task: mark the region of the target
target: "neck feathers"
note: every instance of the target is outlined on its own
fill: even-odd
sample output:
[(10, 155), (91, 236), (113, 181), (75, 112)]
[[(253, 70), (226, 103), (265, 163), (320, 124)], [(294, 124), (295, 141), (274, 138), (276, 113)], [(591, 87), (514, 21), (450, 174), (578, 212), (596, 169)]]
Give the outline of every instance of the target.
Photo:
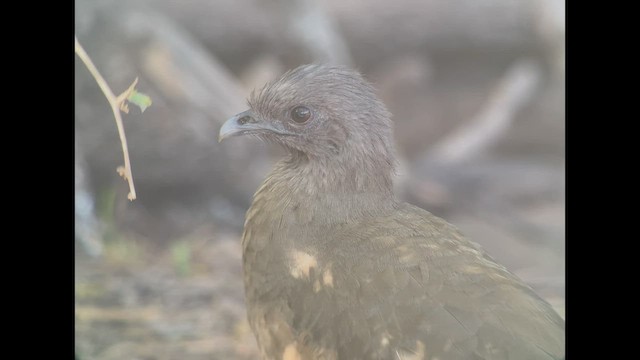
[(247, 215), (247, 220), (256, 216), (258, 211), (272, 213), (264, 216), (282, 216), (299, 224), (313, 223), (321, 225), (330, 225), (348, 222), (358, 219), (381, 215), (397, 206), (392, 187), (392, 167), (373, 166), (369, 169), (354, 171), (354, 167), (342, 166), (340, 164), (322, 163), (320, 159), (311, 159), (299, 153), (283, 160), (278, 163), (255, 194), (253, 204)]

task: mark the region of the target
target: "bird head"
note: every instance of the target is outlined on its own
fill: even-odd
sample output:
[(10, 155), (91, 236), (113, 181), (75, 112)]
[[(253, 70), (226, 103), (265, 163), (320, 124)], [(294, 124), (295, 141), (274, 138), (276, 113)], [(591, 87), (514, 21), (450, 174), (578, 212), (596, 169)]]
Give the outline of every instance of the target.
[(391, 164), (393, 160), (393, 144), (392, 125), (389, 113), (382, 102), (376, 97), (373, 87), (358, 73), (342, 66), (304, 65), (286, 73), (278, 79), (265, 85), (261, 90), (252, 92), (248, 101), (250, 109), (234, 116), (224, 123), (219, 134), (219, 141), (238, 135), (252, 135), (267, 141), (279, 143), (293, 154), (302, 155), (309, 159), (344, 159), (372, 156), (385, 159)]

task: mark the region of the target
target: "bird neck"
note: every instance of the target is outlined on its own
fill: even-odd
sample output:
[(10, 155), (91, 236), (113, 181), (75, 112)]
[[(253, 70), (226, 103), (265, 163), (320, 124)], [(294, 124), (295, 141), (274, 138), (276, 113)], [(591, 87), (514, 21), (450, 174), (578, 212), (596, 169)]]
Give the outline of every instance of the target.
[(385, 154), (378, 154), (354, 151), (343, 151), (326, 156), (315, 156), (293, 151), (289, 157), (282, 160), (274, 170), (274, 173), (280, 172), (293, 182), (287, 185), (300, 187), (309, 193), (356, 194), (382, 194), (393, 195), (393, 184), (394, 164), (392, 159)]
[[(255, 195), (253, 202), (266, 200), (276, 209), (276, 213), (290, 210), (306, 214), (305, 218), (319, 220), (328, 225), (373, 216), (379, 216), (395, 208), (397, 204), (393, 191), (392, 170), (389, 166), (372, 165), (364, 167), (359, 163), (348, 166), (342, 163), (311, 158), (297, 154), (278, 162)], [(305, 222), (303, 218), (299, 218), (299, 222)]]

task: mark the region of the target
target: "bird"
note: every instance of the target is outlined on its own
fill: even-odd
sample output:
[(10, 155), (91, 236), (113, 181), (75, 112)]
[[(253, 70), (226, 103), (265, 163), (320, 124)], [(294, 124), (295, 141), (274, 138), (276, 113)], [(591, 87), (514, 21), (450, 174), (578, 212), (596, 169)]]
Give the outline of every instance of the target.
[(399, 200), (394, 193), (393, 181), (397, 166), (391, 114), (377, 96), (373, 85), (357, 71), (341, 65), (308, 64), (297, 67), (249, 94), (247, 110), (228, 119), (220, 128), (218, 141), (245, 134), (282, 146), (287, 153), (272, 169), (254, 195), (252, 204), (246, 214), (241, 244), (247, 317), (262, 358), (266, 360), (349, 359), (447, 360), (468, 359), (507, 359), (512, 360), (563, 359), (565, 355), (565, 321), (532, 288), (500, 264), (451, 224), (423, 209)]

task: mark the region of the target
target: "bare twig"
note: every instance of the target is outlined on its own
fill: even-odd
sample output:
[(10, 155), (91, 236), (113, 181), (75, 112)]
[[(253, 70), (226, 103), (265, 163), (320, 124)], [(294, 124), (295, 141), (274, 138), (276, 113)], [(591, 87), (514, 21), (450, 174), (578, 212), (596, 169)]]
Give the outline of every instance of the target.
[(127, 142), (121, 115), (121, 107), (124, 103), (127, 97), (137, 82), (137, 77), (132, 86), (121, 95), (116, 97), (83, 48), (76, 37), (75, 40), (75, 52), (83, 62), (96, 81), (109, 103), (113, 112), (117, 126), (122, 146), (124, 158), (124, 167), (118, 167), (117, 172), (127, 180), (130, 191), (127, 198), (132, 201), (136, 199), (136, 195), (129, 157)]
[(484, 107), (468, 122), (428, 150), (430, 154), (430, 158), (440, 162), (453, 163), (462, 161), (486, 149), (504, 134), (514, 120), (516, 114), (521, 108), (532, 100), (540, 82), (541, 70), (537, 64), (528, 59), (524, 59), (517, 62), (509, 68), (492, 92)]

